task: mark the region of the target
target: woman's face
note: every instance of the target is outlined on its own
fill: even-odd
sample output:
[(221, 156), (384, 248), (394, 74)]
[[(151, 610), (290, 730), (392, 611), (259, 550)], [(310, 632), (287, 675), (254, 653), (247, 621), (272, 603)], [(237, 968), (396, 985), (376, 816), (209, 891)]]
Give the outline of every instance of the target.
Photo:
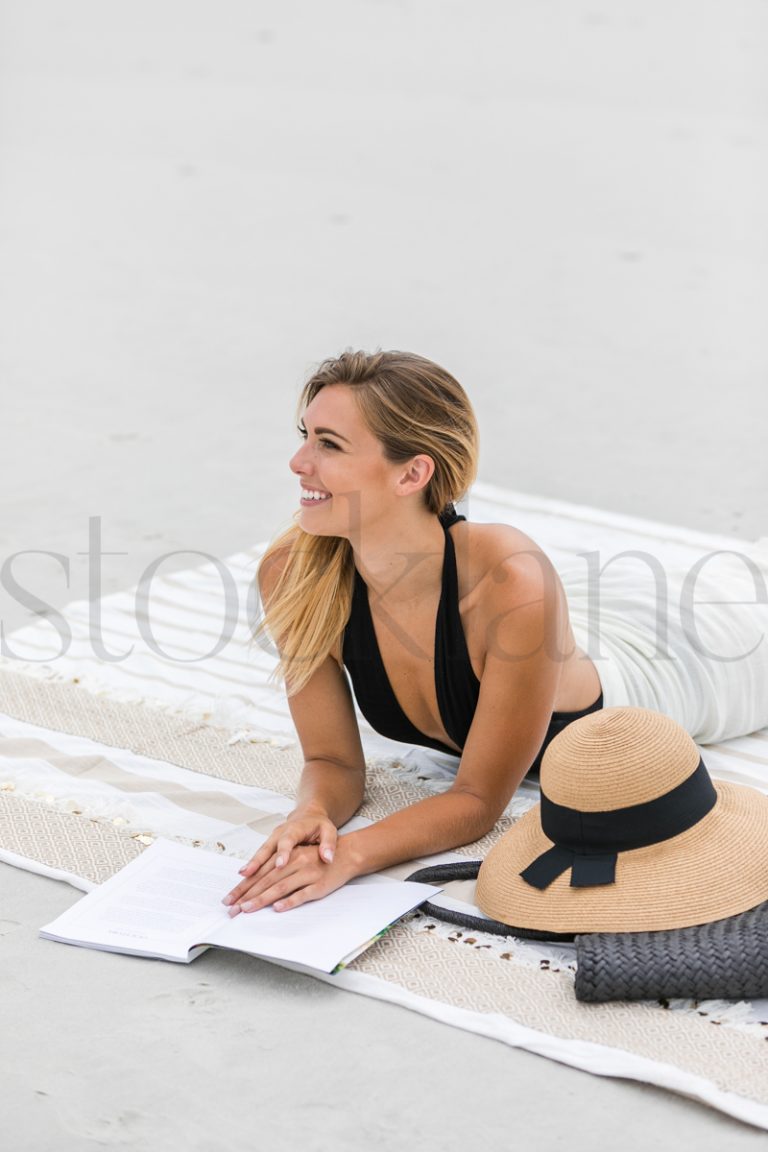
[(381, 444), (366, 425), (351, 390), (343, 385), (328, 385), (319, 392), (305, 410), (300, 427), (304, 441), (290, 461), (290, 468), (298, 476), (301, 487), (299, 525), (312, 535), (354, 536), (364, 524), (369, 525), (393, 510), (398, 477), (403, 474), (403, 467), (386, 459)]

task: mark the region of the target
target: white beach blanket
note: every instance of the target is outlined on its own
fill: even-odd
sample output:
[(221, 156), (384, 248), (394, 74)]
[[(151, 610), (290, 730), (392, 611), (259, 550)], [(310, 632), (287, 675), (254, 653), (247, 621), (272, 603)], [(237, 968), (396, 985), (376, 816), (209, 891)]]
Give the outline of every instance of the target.
[[(146, 599), (131, 590), (101, 600), (99, 641), (110, 654), (128, 653), (123, 659), (105, 660), (94, 651), (94, 609), (83, 602), (71, 605), (57, 625), (43, 619), (8, 638), (0, 722), (5, 754), (0, 762), (0, 859), (87, 886), (104, 878), (159, 834), (247, 857), (256, 831), (268, 830), (286, 809), (300, 766), (290, 719), (281, 689), (268, 681), (275, 661), (269, 652), (249, 644), (248, 604), (259, 548), (156, 580)], [(768, 1079), (763, 1072), (768, 1005), (677, 1004), (671, 1013), (653, 1004), (584, 1006), (573, 1000), (573, 950), (457, 933), (416, 915), (333, 981), (347, 988), (398, 1003), (593, 1072), (645, 1080), (693, 1096), (744, 1120), (768, 1128)], [(746, 556), (761, 555), (761, 548), (477, 486), (472, 501), (472, 519), (513, 521), (546, 549), (562, 572), (597, 550), (602, 564), (625, 550), (643, 550), (683, 570), (714, 549), (740, 547)], [(374, 819), (416, 798), (420, 789), (447, 787), (455, 767), (455, 758), (395, 745), (362, 727), (371, 766), (369, 797), (360, 819)], [(705, 747), (704, 758), (713, 774), (768, 790), (768, 731)], [(535, 786), (527, 782), (512, 802), (506, 822), (535, 801)], [(445, 898), (471, 911), (472, 887), (455, 886)], [(485, 842), (460, 854), (483, 855)]]
[(602, 553), (589, 553), (560, 570), (576, 642), (593, 659), (601, 680), (605, 706), (640, 706), (668, 714), (701, 743), (716, 743), (758, 729), (768, 723), (768, 553), (760, 546), (713, 547), (695, 560), (670, 562), (665, 549), (634, 548), (605, 558)]

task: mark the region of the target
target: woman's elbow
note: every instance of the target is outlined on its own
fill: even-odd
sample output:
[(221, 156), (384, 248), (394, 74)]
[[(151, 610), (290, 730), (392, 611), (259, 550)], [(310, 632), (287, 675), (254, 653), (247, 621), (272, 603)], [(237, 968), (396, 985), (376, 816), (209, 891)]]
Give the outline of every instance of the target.
[(497, 798), (490, 797), (465, 786), (453, 786), (450, 790), (466, 799), (468, 807), (468, 815), (473, 834), (473, 839), (477, 839), (491, 832), (502, 815), (506, 805), (504, 801)]

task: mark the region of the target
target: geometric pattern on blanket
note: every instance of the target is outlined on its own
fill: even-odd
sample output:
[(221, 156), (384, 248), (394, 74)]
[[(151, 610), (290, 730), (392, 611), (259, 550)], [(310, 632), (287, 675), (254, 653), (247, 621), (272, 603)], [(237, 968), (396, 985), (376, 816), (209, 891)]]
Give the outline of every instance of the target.
[(80, 877), (94, 884), (102, 883), (143, 852), (144, 848), (133, 833), (117, 827), (110, 821), (84, 819), (80, 814), (53, 810), (43, 803), (0, 790), (0, 846), (22, 858), (34, 861), (54, 870)]

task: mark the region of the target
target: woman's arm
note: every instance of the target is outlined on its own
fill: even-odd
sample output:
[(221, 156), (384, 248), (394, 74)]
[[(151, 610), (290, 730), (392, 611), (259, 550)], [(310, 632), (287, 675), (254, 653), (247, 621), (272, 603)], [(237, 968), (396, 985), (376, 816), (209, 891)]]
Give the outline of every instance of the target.
[[(340, 650), (336, 659), (330, 654), (300, 691), (288, 697), (289, 708), (301, 743), (305, 761), (293, 810), (240, 872), (246, 879), (224, 898), (224, 903), (236, 906), (239, 897), (252, 887), (252, 878), (287, 863), (295, 846), (302, 844), (317, 845), (313, 850), (318, 857), (328, 861), (334, 858), (338, 827), (352, 817), (363, 801), (365, 782), (365, 762), (349, 686), (340, 665)], [(260, 596), (266, 604), (276, 587), (286, 564), (290, 562), (290, 547), (271, 554), (258, 570)]]
[(299, 738), (305, 762), (298, 790), (294, 813), (311, 808), (320, 808), (337, 827), (349, 820), (356, 812), (363, 800), (365, 783), (365, 761), (350, 690), (344, 673), (334, 658), (329, 656), (306, 687), (289, 699), (289, 707)]
[(300, 740), (305, 761), (294, 807), (287, 817), (240, 872), (246, 879), (225, 898), (225, 903), (235, 905), (243, 893), (250, 890), (249, 879), (287, 864), (297, 845), (313, 844), (313, 854), (329, 862), (333, 859), (337, 842), (337, 828), (353, 816), (362, 803), (365, 786), (365, 762), (350, 691), (343, 671), (332, 657), (328, 657), (302, 690), (289, 698), (289, 706)]
[[(493, 827), (541, 747), (551, 715), (562, 662), (558, 640), (562, 633), (562, 609), (557, 588), (538, 559), (515, 559), (497, 566), (484, 598), (485, 663), (478, 706), (454, 785), (447, 792), (418, 802), (366, 828), (339, 837), (334, 858), (328, 864), (318, 858), (317, 849), (295, 849), (287, 865), (279, 869), (269, 860), (255, 872), (247, 889), (241, 884), (232, 894), (234, 903), (250, 911), (273, 903), (279, 911), (325, 895), (356, 875), (377, 871), (403, 861), (445, 850), (476, 840)], [(305, 720), (314, 724), (308, 711)]]

